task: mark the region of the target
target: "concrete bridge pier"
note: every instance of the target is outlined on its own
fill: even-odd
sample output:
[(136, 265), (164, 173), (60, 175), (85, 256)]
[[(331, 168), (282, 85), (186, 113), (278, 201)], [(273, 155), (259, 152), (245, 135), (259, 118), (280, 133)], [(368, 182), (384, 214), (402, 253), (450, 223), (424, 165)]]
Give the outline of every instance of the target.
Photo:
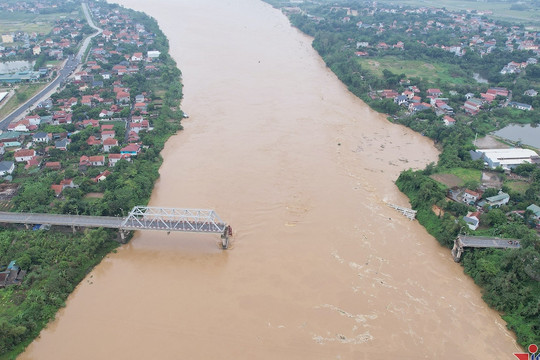
[(463, 254), (463, 248), (459, 242), (459, 238), (456, 238), (454, 241), (454, 245), (451, 252), (454, 260), (455, 262), (459, 262), (461, 258), (462, 252)]
[(232, 228), (228, 225), (227, 225), (224, 230), (221, 236), (222, 244), (222, 249), (228, 249), (229, 243), (229, 236), (232, 236)]

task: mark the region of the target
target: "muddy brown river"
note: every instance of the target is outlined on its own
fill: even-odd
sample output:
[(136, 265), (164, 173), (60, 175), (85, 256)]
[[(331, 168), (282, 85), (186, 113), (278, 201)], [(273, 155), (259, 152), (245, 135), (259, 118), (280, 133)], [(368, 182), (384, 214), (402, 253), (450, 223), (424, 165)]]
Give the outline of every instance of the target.
[(292, 28), (280, 12), (257, 0), (120, 0), (123, 5), (154, 15), (170, 40), (171, 52), (184, 74), (184, 109), (191, 117), (184, 122), (185, 130), (169, 140), (163, 154), (165, 160), (150, 203), (154, 206), (198, 208), (213, 208), (236, 232), (230, 249), (222, 252), (218, 235), (142, 232), (95, 268), (70, 296), (65, 307), (19, 359), (468, 359), (511, 359), (518, 348), (503, 320), (482, 301), (480, 291), (449, 254), (416, 222), (411, 222), (384, 203), (409, 204), (393, 183), (402, 169), (420, 168), (437, 159), (437, 151), (428, 139), (390, 122), (348, 92), (310, 46), (311, 39)]

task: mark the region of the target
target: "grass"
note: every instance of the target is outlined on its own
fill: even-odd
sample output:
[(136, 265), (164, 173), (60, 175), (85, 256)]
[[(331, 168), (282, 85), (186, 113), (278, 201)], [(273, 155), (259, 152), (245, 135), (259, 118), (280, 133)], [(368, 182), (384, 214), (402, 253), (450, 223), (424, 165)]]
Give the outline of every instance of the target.
[(78, 14), (73, 12), (73, 16), (69, 13), (41, 14), (33, 14), (29, 13), (0, 11), (0, 32), (3, 34), (19, 31), (30, 33), (35, 33), (49, 34), (54, 26), (55, 21), (62, 17), (74, 17)]
[(508, 180), (510, 181), (505, 181), (504, 184), (505, 185), (510, 188), (513, 192), (524, 194), (527, 189), (529, 188), (530, 184), (526, 182), (522, 181), (516, 181)]
[(450, 169), (447, 169), (439, 174), (449, 174), (454, 175), (461, 179), (463, 183), (472, 182), (470, 181), (480, 182), (481, 178), (481, 170), (476, 169), (460, 168), (454, 168)]
[[(16, 109), (22, 104), (36, 94), (48, 84), (41, 83), (39, 84), (29, 84), (19, 85), (17, 89), (17, 93), (9, 99), (5, 105), (0, 109), (0, 118), (4, 118)], [(21, 94), (19, 97), (17, 94)]]
[(418, 60), (403, 60), (393, 56), (386, 56), (378, 58), (358, 58), (357, 61), (361, 64), (363, 68), (368, 69), (377, 75), (382, 76), (385, 69), (397, 74), (405, 74), (408, 78), (415, 77), (421, 78), (434, 84), (439, 82), (459, 85), (467, 83), (473, 83), (473, 79), (460, 76), (461, 70), (456, 66), (450, 64), (438, 63), (428, 63)]
[(460, 0), (446, 0), (442, 2), (438, 0), (402, 0), (399, 5), (421, 6), (425, 6), (441, 8), (443, 7), (449, 10), (453, 10), (462, 11), (470, 9), (471, 10), (477, 10), (492, 11), (492, 14), (488, 15), (490, 18), (520, 23), (521, 24), (528, 25), (538, 29), (540, 26), (538, 19), (540, 16), (540, 9), (534, 6), (530, 6), (531, 2), (524, 1), (524, 5), (527, 6), (527, 10), (511, 10), (510, 8), (514, 2), (487, 2)]

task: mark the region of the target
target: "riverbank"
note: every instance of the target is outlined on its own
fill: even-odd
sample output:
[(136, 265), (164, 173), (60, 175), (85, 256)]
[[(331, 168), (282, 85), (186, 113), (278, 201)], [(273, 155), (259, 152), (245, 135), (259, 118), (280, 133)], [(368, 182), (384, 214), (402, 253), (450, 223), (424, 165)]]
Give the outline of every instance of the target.
[(211, 358), (262, 359), (378, 358), (384, 349), (385, 356), (414, 358), (420, 355), (446, 359), (464, 358), (482, 353), (495, 358), (518, 349), (495, 312), (484, 306), (479, 291), (447, 254), (416, 222), (410, 222), (383, 202), (407, 205), (407, 199), (392, 182), (406, 167), (422, 168), (439, 155), (430, 140), (402, 126), (391, 124), (346, 90), (311, 48), (311, 40), (292, 28), (280, 12), (258, 1), (223, 2), (218, 0), (161, 2), (127, 1), (123, 5), (142, 10), (158, 20), (171, 45), (171, 53), (182, 69), (185, 94), (182, 106), (191, 117), (182, 123), (186, 130), (168, 140), (163, 152), (164, 161), (149, 204), (159, 206), (213, 208), (236, 230), (230, 250), (223, 252), (213, 236), (182, 234), (140, 233), (128, 244), (106, 258), (92, 273), (93, 285), (83, 282), (68, 300), (66, 308), (21, 358), (110, 358), (207, 359)]
[[(67, 93), (73, 102), (68, 111), (57, 111), (50, 115), (51, 120), (61, 115), (66, 117), (55, 125), (48, 123), (34, 125), (47, 136), (44, 140), (29, 142), (23, 133), (14, 137), (22, 142), (18, 145), (38, 155), (34, 164), (20, 164), (12, 148), (3, 155), (4, 162), (13, 164), (10, 174), (14, 191), (3, 204), (8, 203), (12, 211), (72, 214), (122, 216), (134, 206), (147, 204), (162, 161), (160, 153), (169, 137), (181, 129), (180, 120), (184, 115), (179, 107), (182, 98), (180, 72), (169, 54), (167, 40), (154, 21), (144, 14), (102, 3), (91, 3), (95, 17), (112, 12), (137, 22), (137, 31), (134, 24), (127, 23), (126, 28), (137, 34), (144, 30), (147, 37), (151, 37), (150, 48), (160, 52), (159, 58), (150, 65), (131, 68), (132, 75), (108, 73), (109, 78), (95, 82), (94, 78), (103, 77), (95, 71), (113, 67), (114, 58), (105, 59), (96, 56), (96, 51), (91, 52), (93, 66), (86, 62), (82, 66), (90, 72), (92, 86), (97, 88), (86, 105), (77, 104), (85, 98), (88, 85), (76, 79), (51, 96), (50, 103), (56, 106), (66, 105), (62, 99)], [(36, 229), (14, 232), (5, 228), (0, 231), (0, 271), (5, 269), (4, 264), (16, 264), (25, 275), (14, 284), (0, 290), (0, 325), (2, 332), (0, 339), (0, 359), (14, 359), (23, 349), (56, 315), (70, 294), (87, 274), (109, 253), (118, 246), (115, 232), (107, 230), (84, 230), (74, 235), (54, 228), (43, 231)], [(33, 113), (33, 121), (49, 116), (47, 109), (40, 109), (39, 114)], [(121, 63), (132, 50), (124, 49), (124, 56), (117, 55), (116, 60)], [(118, 87), (124, 95), (120, 102), (114, 91)], [(131, 107), (130, 90), (139, 102)], [(104, 99), (96, 94), (107, 94), (116, 100)], [(115, 122), (109, 119), (115, 112), (118, 118)], [(110, 115), (105, 120), (102, 116), (103, 111)], [(101, 51), (113, 45), (101, 45)], [(54, 166), (40, 166), (43, 161)], [(99, 196), (86, 197), (97, 192)], [(93, 51), (97, 45), (94, 40)]]
[[(461, 183), (459, 190), (479, 191), (486, 199), (503, 190), (513, 200), (499, 209), (491, 206), (483, 207), (479, 204), (447, 201), (446, 196), (450, 191), (446, 183), (434, 181), (429, 175), (471, 171), (479, 175), (485, 164), (481, 160), (473, 161), (468, 151), (475, 149), (472, 142), (478, 132), (486, 134), (486, 125), (477, 123), (489, 119), (483, 114), (473, 114), (452, 118), (440, 109), (447, 109), (448, 98), (438, 99), (443, 93), (437, 88), (427, 88), (428, 82), (434, 80), (428, 75), (424, 78), (406, 76), (406, 69), (399, 75), (386, 70), (379, 76), (362, 67), (356, 57), (368, 57), (368, 52), (354, 52), (354, 46), (368, 48), (372, 55), (384, 56), (383, 49), (394, 51), (383, 42), (370, 46), (368, 42), (359, 42), (363, 22), (374, 16), (384, 16), (385, 22), (391, 23), (392, 17), (376, 13), (386, 11), (361, 8), (362, 15), (348, 25), (350, 8), (342, 8), (329, 5), (309, 6), (294, 8), (283, 8), (294, 26), (314, 36), (313, 46), (325, 61), (327, 65), (353, 93), (381, 112), (402, 112), (399, 92), (392, 90), (373, 91), (382, 85), (402, 87), (401, 101), (409, 102), (409, 113), (389, 118), (433, 139), (443, 149), (437, 164), (432, 163), (422, 171), (406, 171), (401, 173), (396, 185), (409, 197), (409, 201), (418, 212), (418, 220), (442, 245), (451, 248), (455, 239), (460, 232), (472, 233), (463, 217), (474, 212), (481, 223), (480, 229), (474, 229), (473, 235), (496, 235), (508, 239), (519, 238), (522, 242), (522, 248), (513, 251), (493, 250), (477, 250), (466, 253), (464, 262), (465, 270), (483, 290), (486, 303), (501, 312), (510, 329), (516, 332), (520, 343), (525, 349), (529, 344), (538, 342), (539, 311), (536, 307), (536, 300), (540, 295), (539, 275), (534, 270), (537, 266), (539, 239), (534, 229), (537, 223), (532, 216), (513, 216), (540, 200), (540, 171), (534, 164), (523, 164), (512, 171), (529, 178), (529, 184), (523, 182), (518, 185), (508, 182), (497, 188), (489, 188), (480, 182), (480, 177)], [(402, 57), (410, 63), (422, 57), (408, 34), (398, 40)], [(431, 94), (431, 103), (415, 104), (412, 97), (420, 93)], [(530, 120), (531, 116), (526, 111), (520, 113), (512, 110), (514, 120)], [(445, 77), (441, 76), (436, 83), (446, 91), (452, 88)], [(434, 215), (433, 207), (445, 209), (445, 215)], [(393, 24), (399, 23), (404, 14), (397, 11)], [(514, 278), (512, 285), (502, 285), (505, 278)], [(460, 100), (459, 93), (454, 90), (453, 101)], [(421, 111), (410, 110), (416, 105), (422, 105)], [(504, 88), (491, 88), (503, 90), (508, 97), (508, 91)], [(507, 102), (513, 97), (511, 92)], [(416, 96), (418, 102), (422, 97)]]

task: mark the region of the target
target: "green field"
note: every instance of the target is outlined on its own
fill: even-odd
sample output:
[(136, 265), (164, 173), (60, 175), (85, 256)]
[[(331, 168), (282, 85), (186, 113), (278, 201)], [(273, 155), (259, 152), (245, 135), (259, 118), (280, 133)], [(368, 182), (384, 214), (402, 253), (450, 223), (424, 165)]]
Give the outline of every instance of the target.
[(74, 18), (78, 18), (78, 11), (71, 14), (67, 13), (47, 14), (35, 14), (15, 12), (0, 11), (0, 33), (5, 34), (17, 31), (20, 31), (30, 33), (37, 33), (48, 34), (52, 29), (56, 20), (67, 17)]
[(0, 109), (0, 119), (5, 117), (45, 87), (48, 84), (42, 83), (37, 84), (19, 85), (17, 89), (17, 94), (21, 94), (18, 96), (16, 95), (11, 97)]
[(456, 66), (450, 64), (438, 63), (428, 63), (424, 61), (416, 60), (403, 60), (393, 56), (387, 56), (375, 58), (358, 58), (357, 60), (363, 68), (368, 69), (381, 77), (385, 68), (395, 74), (405, 74), (408, 78), (417, 77), (434, 84), (441, 83), (449, 83), (459, 85), (475, 81), (471, 78), (465, 77), (462, 71)]
[(526, 190), (530, 187), (530, 184), (526, 182), (522, 181), (506, 181), (505, 180), (504, 185), (508, 186), (513, 192), (524, 194)]
[[(492, 11), (492, 14), (488, 15), (491, 18), (514, 22), (534, 27), (540, 29), (540, 7), (533, 5), (531, 1), (524, 0), (521, 5), (525, 7), (524, 10), (511, 10), (510, 7), (516, 3), (504, 2), (487, 2), (460, 0), (446, 0), (442, 2), (438, 0), (402, 0), (399, 5), (421, 6), (443, 8), (450, 10), (456, 10), (460, 11), (471, 10), (477, 10)], [(394, 3), (393, 1), (383, 0), (383, 2), (390, 2)]]

